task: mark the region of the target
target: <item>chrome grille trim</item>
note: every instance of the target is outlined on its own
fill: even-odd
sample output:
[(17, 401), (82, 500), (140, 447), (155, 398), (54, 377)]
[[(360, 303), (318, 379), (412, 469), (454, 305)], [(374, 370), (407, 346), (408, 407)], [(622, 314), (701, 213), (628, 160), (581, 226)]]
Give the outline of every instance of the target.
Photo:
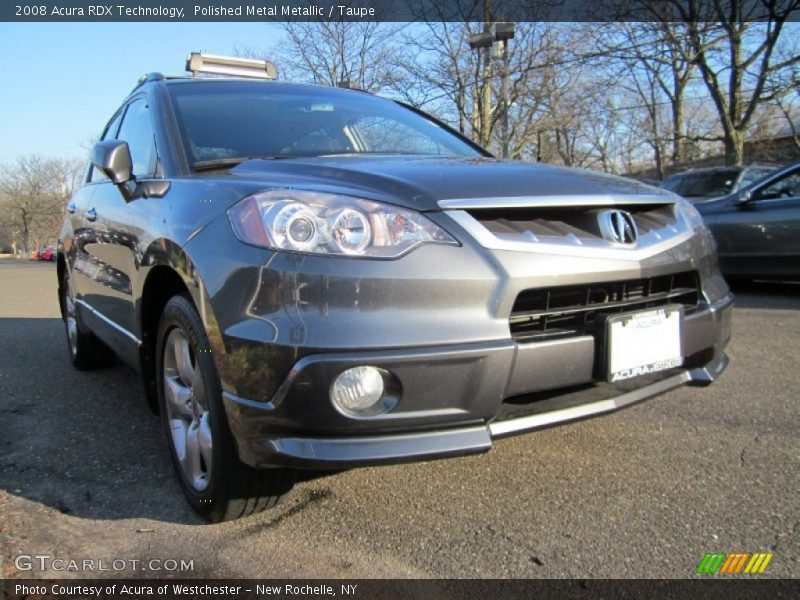
[(488, 208), (528, 208), (547, 207), (592, 206), (596, 207), (603, 206), (614, 207), (635, 204), (663, 204), (676, 202), (677, 195), (665, 193), (664, 194), (634, 195), (607, 195), (603, 194), (577, 195), (525, 196), (454, 199), (438, 200), (438, 206), (445, 210), (462, 210)]
[[(668, 250), (689, 240), (695, 232), (677, 203), (673, 203), (671, 196), (631, 196), (622, 198), (610, 196), (575, 196), (473, 199), (439, 201), (440, 207), (445, 208), (445, 213), (459, 225), (482, 246), (488, 249), (568, 256), (601, 258), (630, 261), (639, 261)], [(654, 206), (672, 204), (675, 216), (674, 224), (655, 225), (639, 238), (636, 244), (622, 246), (594, 236), (579, 236), (572, 232), (559, 236), (543, 235), (528, 231), (507, 235), (496, 235), (469, 212), (482, 209), (501, 210), (574, 207), (579, 208), (590, 208), (624, 206), (645, 206), (649, 204)]]

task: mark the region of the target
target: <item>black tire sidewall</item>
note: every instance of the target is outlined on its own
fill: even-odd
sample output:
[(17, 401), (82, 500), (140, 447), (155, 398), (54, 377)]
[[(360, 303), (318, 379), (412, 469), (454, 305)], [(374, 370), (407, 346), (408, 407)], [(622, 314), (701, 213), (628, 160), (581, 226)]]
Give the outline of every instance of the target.
[(76, 321), (77, 331), (75, 349), (74, 353), (69, 335), (69, 330), (67, 306), (67, 297), (72, 287), (71, 278), (68, 271), (65, 271), (61, 288), (60, 300), (63, 318), (65, 336), (70, 360), (76, 367), (78, 362), (77, 358), (80, 351), (81, 326), (78, 316), (77, 306), (75, 309), (75, 313), (74, 317)]
[[(66, 271), (61, 285), (60, 302), (62, 303), (65, 338), (67, 344), (68, 354), (73, 366), (80, 370), (92, 370), (113, 365), (115, 361), (115, 356), (112, 350), (98, 339), (91, 330), (83, 324), (77, 302), (74, 296), (74, 289), (70, 274)], [(73, 352), (69, 338), (68, 319), (66, 300), (68, 293), (68, 288), (73, 291), (72, 298), (74, 305), (74, 317), (76, 322), (77, 332), (75, 344), (75, 351)]]
[[(214, 521), (214, 516), (225, 512), (229, 490), (229, 475), (236, 467), (238, 462), (221, 401), (221, 386), (206, 334), (199, 316), (191, 301), (183, 294), (169, 300), (162, 315), (158, 330), (156, 371), (158, 400), (162, 423), (173, 464), (180, 484), (186, 497), (197, 512)], [(212, 436), (212, 462), (210, 479), (206, 488), (200, 492), (194, 488), (186, 478), (177, 457), (173, 443), (165, 403), (163, 374), (164, 346), (168, 335), (176, 327), (183, 332), (190, 344), (195, 357), (196, 368), (200, 368), (206, 392)]]

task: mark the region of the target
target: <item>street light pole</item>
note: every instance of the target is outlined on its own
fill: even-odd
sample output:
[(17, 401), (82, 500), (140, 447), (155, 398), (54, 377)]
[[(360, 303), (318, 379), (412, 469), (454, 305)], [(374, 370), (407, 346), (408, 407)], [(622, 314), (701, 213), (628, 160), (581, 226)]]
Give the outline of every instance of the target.
[(495, 29), (494, 37), (502, 46), (503, 73), (502, 76), (502, 101), (503, 105), (502, 124), (502, 154), (503, 158), (510, 158), (510, 153), (509, 148), (510, 142), (509, 119), (510, 97), (509, 81), (510, 71), (509, 42), (514, 37), (515, 31), (514, 23), (504, 22), (496, 24)]
[(487, 19), (484, 23), (484, 32), (470, 35), (470, 48), (479, 50), (479, 56), (483, 61), (482, 67), (483, 75), (482, 87), (480, 91), (482, 96), (480, 120), (480, 142), (487, 147), (491, 141), (489, 134), (491, 127), (491, 89), (489, 84), (490, 72), (491, 49), (496, 41), (502, 45), (503, 72), (502, 77), (502, 97), (501, 102), (503, 111), (501, 120), (502, 158), (509, 158), (510, 150), (509, 112), (510, 98), (509, 80), (510, 60), (508, 49), (509, 40), (514, 38), (514, 23), (507, 22), (492, 24)]
[(503, 45), (503, 82), (502, 86), (503, 98), (503, 129), (502, 133), (503, 139), (502, 152), (503, 158), (509, 158), (509, 101), (510, 97), (509, 82), (509, 64), (508, 41), (506, 40), (501, 42)]

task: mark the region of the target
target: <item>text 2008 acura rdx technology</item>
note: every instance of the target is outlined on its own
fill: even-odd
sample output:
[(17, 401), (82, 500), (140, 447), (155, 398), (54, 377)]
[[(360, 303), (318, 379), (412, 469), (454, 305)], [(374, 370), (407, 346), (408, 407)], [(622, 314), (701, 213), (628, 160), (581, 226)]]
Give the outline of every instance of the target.
[[(497, 160), (440, 122), (408, 106), (359, 91), (276, 82), (271, 63), (192, 54), (187, 77), (145, 76), (111, 120), (93, 151), (85, 182), (70, 201), (58, 253), (59, 291), (72, 362), (82, 370), (107, 364), (115, 355), (140, 370), (150, 403), (160, 411), (181, 485), (193, 507), (211, 520), (235, 518), (272, 505), (290, 488), (295, 468), (342, 468), (444, 457), (489, 450), (495, 438), (612, 411), (684, 384), (709, 384), (726, 368), (732, 298), (718, 270), (713, 241), (693, 205), (671, 193), (625, 179), (590, 172)], [(198, 72), (230, 73), (238, 77), (200, 77)]]

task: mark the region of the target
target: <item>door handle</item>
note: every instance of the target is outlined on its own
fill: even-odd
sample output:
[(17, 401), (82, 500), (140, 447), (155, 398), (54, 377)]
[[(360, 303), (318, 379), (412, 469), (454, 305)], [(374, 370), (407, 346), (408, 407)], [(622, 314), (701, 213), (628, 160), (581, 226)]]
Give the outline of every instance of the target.
[(67, 205), (67, 212), (73, 215), (76, 211), (76, 205), (74, 201), (70, 201)]
[(91, 221), (95, 221), (97, 218), (97, 213), (94, 207), (86, 211), (86, 216), (87, 220)]

